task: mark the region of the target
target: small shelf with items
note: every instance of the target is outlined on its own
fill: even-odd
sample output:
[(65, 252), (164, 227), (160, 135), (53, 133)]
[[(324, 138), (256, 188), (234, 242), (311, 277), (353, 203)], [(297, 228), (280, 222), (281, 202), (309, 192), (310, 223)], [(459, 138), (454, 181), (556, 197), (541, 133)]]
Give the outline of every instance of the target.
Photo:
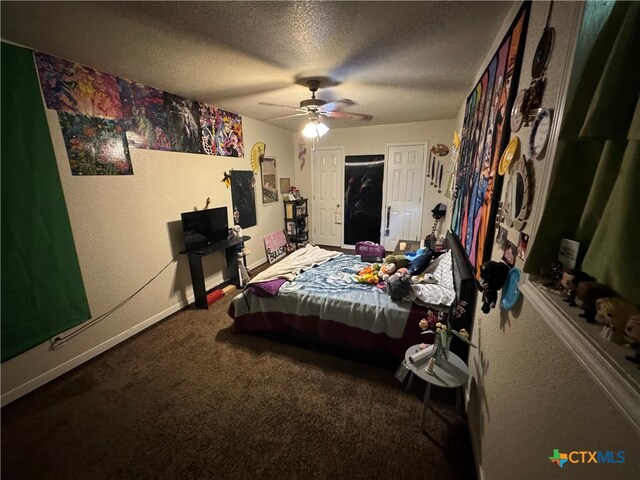
[(307, 203), (307, 199), (302, 198), (298, 198), (294, 200), (284, 200), (284, 206), (285, 214), (284, 218), (285, 228), (285, 233), (289, 242), (296, 245), (297, 248), (305, 246), (308, 242), (308, 233), (307, 220), (308, 216)]

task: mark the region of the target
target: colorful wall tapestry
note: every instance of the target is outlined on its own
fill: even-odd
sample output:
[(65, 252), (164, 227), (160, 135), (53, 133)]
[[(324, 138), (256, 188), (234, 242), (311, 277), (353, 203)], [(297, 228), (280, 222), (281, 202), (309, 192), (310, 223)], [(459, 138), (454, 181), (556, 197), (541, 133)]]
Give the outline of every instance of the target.
[(502, 177), (497, 174), (499, 159), (509, 140), (510, 133), (509, 122), (511, 108), (517, 88), (527, 27), (530, 4), (525, 2), (477, 85), (467, 99), (458, 167), (456, 173), (456, 184), (452, 200), (453, 204), (451, 229), (464, 247), (473, 268), (478, 273), (483, 262), (490, 259), (494, 233), (495, 217), (502, 185)]
[(124, 130), (117, 121), (80, 115), (75, 115), (63, 112), (57, 112), (68, 154), (72, 175), (132, 175), (133, 171)]
[(47, 107), (54, 110), (71, 113), (77, 113), (88, 116), (113, 119), (118, 119), (122, 117), (121, 104), (116, 76), (100, 72), (91, 68), (39, 52), (35, 52), (36, 63), (45, 100)]
[(122, 78), (118, 78), (118, 83), (123, 115), (123, 126), (125, 127), (129, 146), (140, 148), (158, 150), (171, 150), (171, 144), (167, 131), (167, 112), (165, 105), (164, 92), (148, 86)]
[(242, 116), (222, 110), (218, 110), (220, 119), (216, 124), (216, 135), (217, 155), (223, 156), (240, 157), (244, 157), (243, 133), (242, 126)]
[(210, 155), (228, 156), (237, 157), (244, 157), (244, 152), (242, 122), (242, 116), (222, 110), (216, 107), (200, 104), (199, 112), (202, 144), (203, 152)]
[[(83, 116), (75, 119), (65, 116), (58, 116), (66, 131), (65, 139), (73, 175), (94, 175), (133, 174), (128, 147), (236, 157), (244, 157), (242, 116), (169, 93), (40, 52), (34, 52), (41, 87), (47, 108), (66, 114)], [(106, 139), (116, 132), (125, 131), (125, 149), (115, 148), (113, 142)], [(100, 132), (101, 138), (81, 136), (78, 125), (90, 132)], [(115, 155), (110, 161), (105, 161), (106, 143), (110, 144)], [(98, 119), (108, 119), (116, 122), (103, 122)], [(73, 143), (69, 135), (76, 135)]]
[(231, 189), (234, 224), (238, 224), (243, 228), (251, 227), (256, 225), (255, 184), (255, 177), (252, 171), (234, 171), (230, 172), (231, 182)]

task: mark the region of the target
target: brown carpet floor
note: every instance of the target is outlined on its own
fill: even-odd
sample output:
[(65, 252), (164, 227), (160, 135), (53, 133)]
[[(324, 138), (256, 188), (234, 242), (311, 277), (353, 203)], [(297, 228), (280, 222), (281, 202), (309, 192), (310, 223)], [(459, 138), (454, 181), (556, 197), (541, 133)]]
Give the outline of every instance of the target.
[(2, 409), (2, 479), (246, 479), (292, 478), (345, 479), (421, 479), (476, 478), (466, 421), (455, 413), (454, 391), (432, 388), (427, 435), (418, 430), (424, 383), (418, 379), (408, 391), (394, 377), (392, 371), (266, 339), (231, 333), (231, 319), (225, 314), (232, 296), (227, 296), (208, 310), (186, 309)]

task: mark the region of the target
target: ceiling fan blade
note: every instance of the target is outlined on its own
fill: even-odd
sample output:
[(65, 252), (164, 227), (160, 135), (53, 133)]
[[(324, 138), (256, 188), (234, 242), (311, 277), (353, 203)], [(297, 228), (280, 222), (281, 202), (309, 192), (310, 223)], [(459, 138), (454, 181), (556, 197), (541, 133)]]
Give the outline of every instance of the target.
[(290, 109), (298, 111), (302, 111), (306, 112), (306, 111), (299, 108), (286, 105), (276, 104), (264, 102), (259, 102), (258, 105), (262, 105), (267, 106), (285, 108)]
[(278, 120), (295, 117), (300, 116), (307, 115), (307, 113), (305, 112), (303, 113), (296, 113), (282, 116), (271, 118), (265, 120), (263, 120), (268, 122), (269, 121)]
[(335, 111), (329, 111), (322, 114), (330, 118), (343, 119), (353, 119), (355, 118), (367, 121), (373, 120), (373, 116), (368, 114), (364, 114), (351, 112), (346, 112), (337, 110)]
[(354, 105), (356, 104), (352, 100), (346, 99), (339, 99), (341, 100), (337, 100), (329, 102), (322, 106), (323, 109), (327, 111), (333, 111), (338, 110), (342, 108)]

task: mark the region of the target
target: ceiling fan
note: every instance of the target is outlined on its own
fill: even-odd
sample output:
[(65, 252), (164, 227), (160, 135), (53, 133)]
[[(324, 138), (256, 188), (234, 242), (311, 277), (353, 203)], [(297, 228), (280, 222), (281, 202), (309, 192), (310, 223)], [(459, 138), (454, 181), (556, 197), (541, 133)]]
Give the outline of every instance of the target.
[(264, 102), (258, 102), (261, 105), (284, 108), (294, 110), (299, 113), (295, 113), (268, 119), (269, 120), (277, 120), (300, 116), (308, 115), (310, 121), (318, 121), (321, 116), (338, 119), (358, 119), (368, 121), (372, 119), (373, 115), (350, 112), (346, 112), (340, 109), (356, 104), (352, 100), (344, 99), (329, 102), (316, 98), (315, 93), (320, 88), (320, 80), (314, 79), (305, 81), (312, 94), (311, 98), (301, 101), (299, 107), (295, 107)]

